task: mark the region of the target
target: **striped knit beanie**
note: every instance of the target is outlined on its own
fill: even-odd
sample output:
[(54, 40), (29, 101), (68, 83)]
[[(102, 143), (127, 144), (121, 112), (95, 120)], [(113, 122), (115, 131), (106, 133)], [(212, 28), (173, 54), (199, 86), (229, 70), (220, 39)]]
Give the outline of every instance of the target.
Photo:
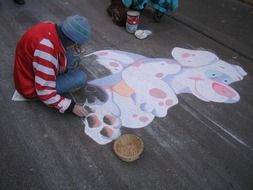
[(89, 37), (91, 32), (90, 26), (87, 19), (85, 17), (77, 15), (73, 15), (75, 16), (70, 16), (65, 19), (62, 24), (61, 27), (62, 32), (70, 39), (74, 42), (81, 45), (85, 43)]

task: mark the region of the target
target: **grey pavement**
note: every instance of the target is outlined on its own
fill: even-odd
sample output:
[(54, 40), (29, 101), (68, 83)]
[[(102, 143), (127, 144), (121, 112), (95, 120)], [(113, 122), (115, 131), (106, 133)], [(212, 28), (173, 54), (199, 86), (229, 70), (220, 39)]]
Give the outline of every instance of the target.
[[(138, 40), (124, 29), (113, 24), (106, 12), (109, 0), (52, 0), (48, 1), (26, 0), (26, 5), (19, 6), (10, 1), (0, 0), (0, 141), (0, 189), (7, 190), (17, 189), (52, 190), (77, 190), (81, 189), (102, 190), (126, 189), (137, 190), (181, 190), (185, 189), (196, 190), (253, 190), (253, 90), (253, 6), (236, 0), (181, 0), (179, 9), (176, 13), (163, 17), (160, 23), (153, 22), (152, 11), (149, 7), (141, 12), (141, 22), (140, 27), (152, 30), (153, 34), (144, 40)], [(131, 133), (136, 134), (142, 138), (145, 144), (144, 153), (140, 159), (132, 163), (126, 163), (119, 160), (112, 151), (112, 143), (102, 146), (97, 144), (83, 133), (83, 125), (80, 119), (71, 114), (61, 114), (56, 110), (47, 107), (39, 102), (12, 102), (11, 98), (14, 91), (12, 75), (15, 47), (17, 41), (26, 29), (40, 21), (49, 20), (60, 22), (66, 17), (75, 14), (84, 15), (89, 19), (92, 26), (92, 36), (86, 47), (87, 53), (104, 49), (115, 49), (137, 53), (150, 57), (171, 57), (170, 51), (176, 46), (195, 49), (202, 48), (215, 52), (220, 58), (231, 63), (240, 65), (249, 74), (241, 81), (231, 85), (239, 93), (241, 98), (240, 102), (234, 104), (204, 103), (192, 95), (186, 94), (179, 96), (179, 103), (168, 111), (168, 115), (164, 118), (157, 118), (148, 126), (139, 130), (124, 129), (122, 133)], [(100, 77), (103, 73), (88, 65), (87, 69), (91, 78)], [(85, 100), (80, 92), (67, 95), (81, 102)]]

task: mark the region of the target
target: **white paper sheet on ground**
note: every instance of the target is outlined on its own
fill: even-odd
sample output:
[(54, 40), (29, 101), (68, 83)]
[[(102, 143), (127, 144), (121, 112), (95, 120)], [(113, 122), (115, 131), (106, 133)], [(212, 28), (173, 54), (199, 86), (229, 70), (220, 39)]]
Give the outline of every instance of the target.
[(12, 101), (29, 101), (31, 100), (24, 98), (16, 89), (12, 97)]

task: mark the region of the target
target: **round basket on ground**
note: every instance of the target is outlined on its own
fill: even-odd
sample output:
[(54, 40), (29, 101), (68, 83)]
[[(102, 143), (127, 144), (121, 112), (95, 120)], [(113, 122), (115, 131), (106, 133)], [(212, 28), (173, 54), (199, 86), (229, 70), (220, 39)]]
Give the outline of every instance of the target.
[(131, 134), (124, 134), (115, 141), (113, 147), (115, 154), (122, 160), (127, 162), (131, 162), (136, 160), (139, 158), (142, 153), (144, 149), (144, 144), (141, 138), (135, 135)]

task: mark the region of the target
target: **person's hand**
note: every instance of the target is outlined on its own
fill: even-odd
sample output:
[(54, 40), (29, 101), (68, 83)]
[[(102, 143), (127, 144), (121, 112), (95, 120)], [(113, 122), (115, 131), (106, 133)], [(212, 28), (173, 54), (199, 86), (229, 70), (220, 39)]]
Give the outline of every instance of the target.
[(76, 104), (73, 109), (72, 112), (78, 116), (80, 117), (84, 117), (89, 113), (83, 106)]

